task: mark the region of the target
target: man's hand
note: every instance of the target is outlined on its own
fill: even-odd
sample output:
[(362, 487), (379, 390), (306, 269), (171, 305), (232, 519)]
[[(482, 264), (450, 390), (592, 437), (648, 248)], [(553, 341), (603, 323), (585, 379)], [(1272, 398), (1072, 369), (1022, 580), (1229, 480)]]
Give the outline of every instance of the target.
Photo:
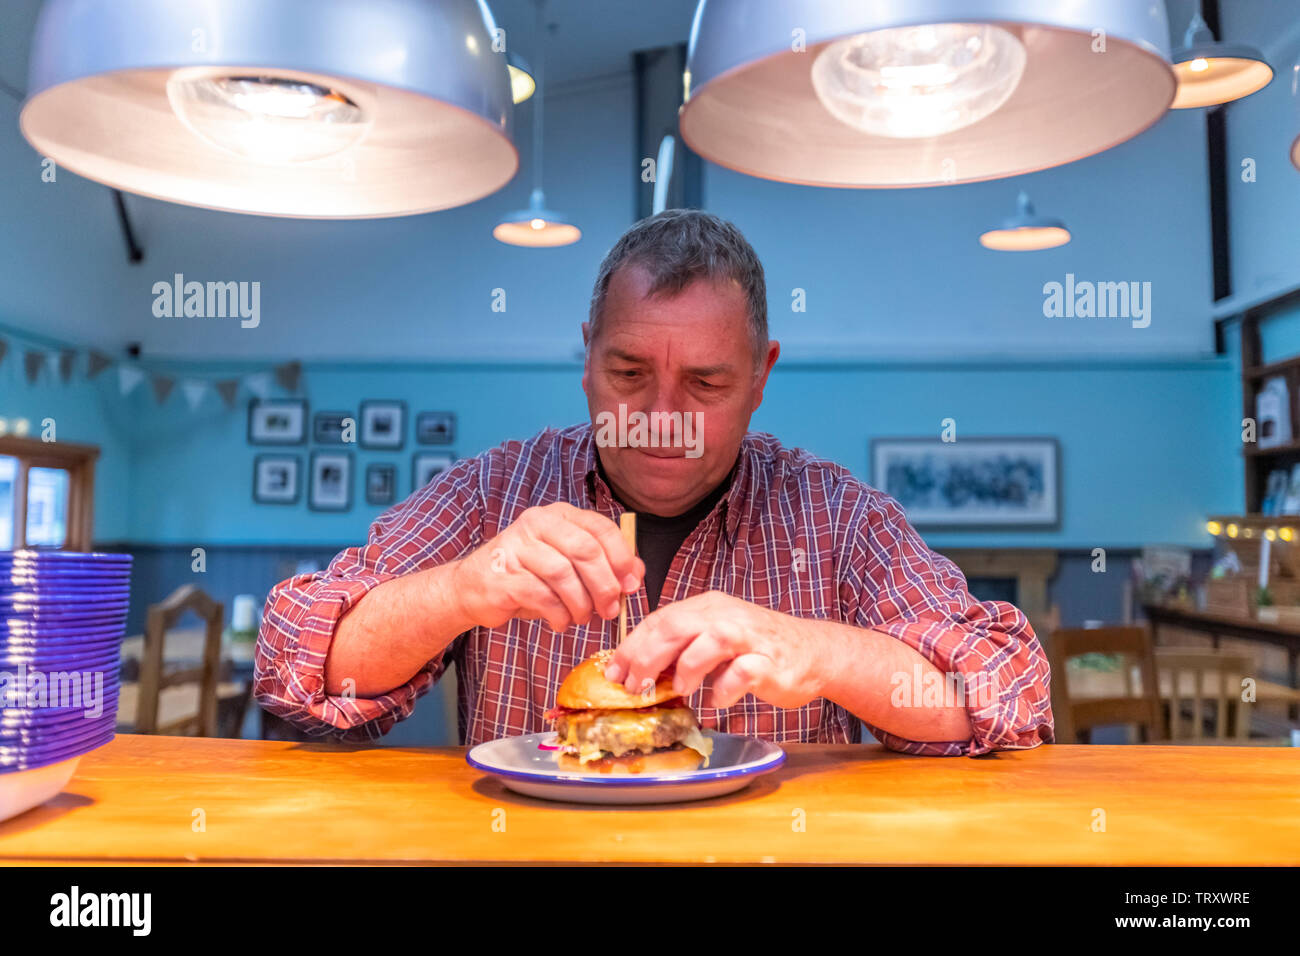
[(696, 690), (708, 674), (714, 674), (710, 708), (728, 708), (748, 692), (777, 707), (797, 708), (822, 695), (822, 686), (833, 647), (801, 619), (773, 611), (721, 592), (713, 591), (670, 604), (648, 615), (619, 646), (605, 672), (607, 679), (623, 683), (632, 693), (654, 684), (657, 676), (675, 662), (674, 692), (686, 697)]
[(454, 578), (456, 596), (468, 618), (479, 626), (496, 627), (513, 618), (544, 619), (556, 632), (589, 621), (594, 614), (609, 620), (618, 614), (620, 594), (637, 590), (645, 573), (644, 563), (632, 553), (615, 523), (596, 512), (579, 509), (565, 502), (529, 508), (501, 533), (458, 562)]

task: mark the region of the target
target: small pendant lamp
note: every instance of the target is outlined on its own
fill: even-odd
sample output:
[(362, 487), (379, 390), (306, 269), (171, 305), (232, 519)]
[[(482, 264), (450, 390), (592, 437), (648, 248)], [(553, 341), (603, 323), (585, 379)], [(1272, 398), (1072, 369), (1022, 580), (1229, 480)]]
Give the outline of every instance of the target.
[(1005, 220), (999, 227), (981, 234), (979, 242), (986, 248), (997, 251), (1034, 251), (1062, 246), (1071, 240), (1071, 234), (1062, 221), (1038, 215), (1027, 193), (1021, 191), (1018, 198), (1018, 211), (1016, 215)]
[(568, 245), (577, 242), (581, 237), (581, 231), (563, 215), (547, 208), (543, 188), (543, 144), (545, 41), (544, 14), (545, 0), (537, 0), (539, 41), (541, 48), (536, 76), (537, 92), (533, 99), (534, 122), (533, 153), (534, 184), (528, 209), (511, 212), (501, 219), (493, 229), (493, 236), (503, 243), (527, 247), (552, 247)]
[(1204, 21), (1199, 2), (1184, 39), (1184, 46), (1174, 53), (1174, 69), (1178, 79), (1178, 89), (1171, 109), (1207, 107), (1233, 101), (1252, 94), (1267, 86), (1273, 78), (1273, 70), (1258, 50), (1248, 45), (1222, 43), (1216, 40)]

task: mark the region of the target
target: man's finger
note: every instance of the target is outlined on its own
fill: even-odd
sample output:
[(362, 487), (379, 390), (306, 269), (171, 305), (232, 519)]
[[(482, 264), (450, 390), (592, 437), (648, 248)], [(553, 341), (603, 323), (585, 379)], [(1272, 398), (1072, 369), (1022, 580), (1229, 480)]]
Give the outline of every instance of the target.
[(676, 659), (673, 689), (679, 696), (688, 697), (700, 687), (705, 677), (721, 665), (730, 661), (743, 651), (735, 647), (735, 642), (719, 630), (711, 628), (685, 646)]
[(661, 673), (674, 663), (682, 648), (701, 633), (701, 618), (688, 600), (669, 605), (648, 615), (615, 651), (614, 660), (627, 670), (623, 682), (630, 691), (636, 692), (645, 680), (656, 681)]
[(746, 653), (736, 657), (723, 667), (713, 681), (709, 706), (715, 709), (725, 709), (732, 706), (749, 692), (759, 696), (771, 677), (772, 661), (765, 656), (755, 653)]
[(611, 569), (617, 578), (621, 590), (628, 591), (635, 590), (644, 575), (644, 565), (638, 561), (633, 550), (624, 539), (618, 525), (610, 519), (596, 512), (574, 508), (572, 512), (564, 512), (569, 521), (580, 526), (597, 538), (606, 553)]
[(545, 542), (538, 542), (520, 552), (519, 559), (524, 569), (542, 582), (560, 598), (574, 622), (588, 621), (594, 609), (586, 587), (573, 564), (566, 555)]

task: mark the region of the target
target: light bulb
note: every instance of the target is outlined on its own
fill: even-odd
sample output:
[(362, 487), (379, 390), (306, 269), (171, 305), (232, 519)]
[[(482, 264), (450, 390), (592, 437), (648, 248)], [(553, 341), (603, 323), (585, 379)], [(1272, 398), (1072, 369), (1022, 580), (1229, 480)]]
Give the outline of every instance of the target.
[(201, 68), (176, 71), (167, 82), (167, 95), (174, 112), (191, 131), (211, 145), (249, 159), (278, 164), (299, 163), (322, 159), (342, 152), (362, 142), (372, 126), (366, 112), (351, 96), (315, 80), (296, 76), (222, 74)]
[(1189, 69), (1194, 72), (1203, 72), (1209, 69), (1210, 64), (1208, 60), (1204, 58), (1196, 58), (1190, 62)]
[(544, 220), (539, 218), (533, 218), (530, 223), (531, 228), (535, 230), (541, 230), (545, 228), (546, 224)]
[(976, 23), (945, 23), (878, 30), (832, 41), (813, 61), (811, 77), (817, 96), (829, 112), (844, 123), (871, 134), (895, 138), (919, 138), (942, 135), (979, 122), (997, 110), (1012, 96), (1023, 75), (1027, 59), (1024, 45), (1014, 33), (1000, 27)]

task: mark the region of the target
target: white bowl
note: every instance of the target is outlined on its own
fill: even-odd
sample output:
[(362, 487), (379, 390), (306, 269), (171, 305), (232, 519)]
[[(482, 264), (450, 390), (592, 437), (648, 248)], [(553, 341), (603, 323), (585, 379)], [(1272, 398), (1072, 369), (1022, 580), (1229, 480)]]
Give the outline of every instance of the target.
[(58, 763), (28, 770), (11, 773), (0, 773), (0, 821), (7, 820), (43, 803), (60, 793), (74, 774), (82, 756), (78, 755)]

